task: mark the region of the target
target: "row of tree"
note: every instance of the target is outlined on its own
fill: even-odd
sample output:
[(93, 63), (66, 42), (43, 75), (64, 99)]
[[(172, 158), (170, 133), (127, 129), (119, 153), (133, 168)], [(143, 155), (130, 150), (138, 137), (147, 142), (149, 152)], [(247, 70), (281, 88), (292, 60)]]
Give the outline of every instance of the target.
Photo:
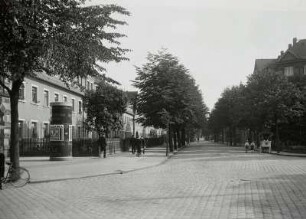
[[(100, 73), (105, 70), (101, 64), (113, 61), (119, 62), (127, 59), (124, 54), (130, 50), (121, 48), (118, 40), (125, 35), (115, 31), (118, 25), (125, 25), (125, 22), (111, 17), (115, 13), (129, 15), (128, 11), (120, 6), (112, 5), (84, 6), (85, 0), (71, 0), (67, 1), (55, 0), (51, 1), (47, 0), (1, 0), (0, 5), (0, 72), (1, 78), (0, 85), (8, 94), (10, 98), (11, 115), (10, 158), (14, 167), (19, 167), (19, 150), (18, 107), (19, 91), (23, 82), (26, 77), (34, 77), (43, 72), (49, 75), (56, 76), (70, 86), (71, 82), (77, 83), (76, 78), (90, 76), (99, 77), (101, 80), (95, 92), (87, 92), (84, 101), (88, 116), (86, 122), (88, 129), (107, 134), (111, 130), (118, 130), (123, 125), (120, 117), (125, 110), (126, 104), (126, 98), (123, 92), (110, 84), (116, 82)], [(196, 131), (204, 128), (206, 117), (208, 110), (203, 101), (201, 93), (185, 67), (179, 63), (178, 59), (165, 51), (154, 54), (149, 54), (148, 63), (136, 68), (138, 75), (134, 83), (135, 87), (139, 89), (139, 94), (134, 104), (140, 116), (138, 121), (145, 126), (152, 126), (160, 128), (168, 128), (169, 132), (170, 150), (184, 144), (186, 133), (191, 137)]]
[[(306, 98), (305, 100), (306, 79), (304, 75), (287, 77), (280, 73), (270, 69), (266, 69), (259, 72), (255, 72), (249, 76), (246, 85), (242, 84), (225, 89), (215, 106), (210, 115), (209, 124), (210, 131), (216, 141), (228, 141), (231, 145), (238, 143), (236, 136), (237, 131), (246, 130), (247, 140), (253, 140), (259, 143), (260, 139), (270, 137), (274, 144), (279, 150), (282, 145), (295, 144), (306, 144), (305, 133), (306, 119), (305, 108)], [(225, 133), (229, 138), (224, 139)]]
[(178, 58), (174, 56), (165, 50), (161, 50), (156, 54), (149, 53), (146, 63), (140, 67), (136, 67), (137, 75), (133, 85), (140, 90), (136, 100), (137, 113), (140, 117), (136, 120), (146, 126), (153, 126), (157, 128), (163, 128), (168, 130), (168, 134), (170, 151), (172, 151), (183, 145), (193, 137), (194, 137), (197, 131), (204, 129), (205, 125), (206, 117), (208, 110), (203, 100), (202, 95), (198, 87), (186, 68), (179, 62)]

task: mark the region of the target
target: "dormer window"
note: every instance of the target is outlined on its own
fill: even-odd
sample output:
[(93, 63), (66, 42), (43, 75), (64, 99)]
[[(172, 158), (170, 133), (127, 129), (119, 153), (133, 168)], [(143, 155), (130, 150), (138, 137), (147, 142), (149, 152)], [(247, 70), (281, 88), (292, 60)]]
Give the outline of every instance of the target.
[(288, 66), (290, 67), (285, 67), (284, 70), (284, 75), (287, 76), (293, 76), (294, 75), (294, 71), (293, 66)]

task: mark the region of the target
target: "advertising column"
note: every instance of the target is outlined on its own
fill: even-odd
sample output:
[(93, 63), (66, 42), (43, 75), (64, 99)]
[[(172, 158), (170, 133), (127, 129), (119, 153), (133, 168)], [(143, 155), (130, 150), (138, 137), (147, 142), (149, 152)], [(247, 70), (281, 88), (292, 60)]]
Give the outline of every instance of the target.
[(54, 102), (50, 104), (52, 107), (52, 111), (50, 127), (50, 161), (63, 161), (72, 159), (72, 106), (66, 103), (60, 102)]

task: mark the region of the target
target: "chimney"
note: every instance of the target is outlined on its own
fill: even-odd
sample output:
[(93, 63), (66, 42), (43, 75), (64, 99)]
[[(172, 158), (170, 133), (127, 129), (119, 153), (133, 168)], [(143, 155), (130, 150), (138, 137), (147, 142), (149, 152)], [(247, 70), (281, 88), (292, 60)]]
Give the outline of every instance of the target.
[(297, 37), (293, 38), (293, 47), (297, 42), (297, 38), (295, 38)]
[(292, 48), (292, 44), (288, 44), (288, 49)]

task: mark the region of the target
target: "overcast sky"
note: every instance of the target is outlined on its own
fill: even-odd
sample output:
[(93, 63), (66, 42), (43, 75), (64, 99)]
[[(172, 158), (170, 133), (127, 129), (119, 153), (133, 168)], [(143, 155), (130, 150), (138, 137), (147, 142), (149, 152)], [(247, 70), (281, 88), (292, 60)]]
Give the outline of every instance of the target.
[(135, 90), (130, 83), (136, 77), (135, 66), (140, 66), (145, 63), (148, 52), (156, 52), (162, 48), (167, 48), (170, 53), (178, 57), (182, 64), (188, 69), (203, 93), (204, 101), (211, 110), (224, 89), (231, 86), (246, 82), (247, 76), (253, 72), (255, 58), (276, 58), (282, 50), (286, 50), (294, 37), (301, 39), (306, 38), (306, 0), (150, 0), (91, 0), (89, 4), (96, 4), (115, 3), (124, 7), (131, 12), (131, 16), (123, 18), (128, 22), (128, 25), (119, 29), (120, 32), (126, 34), (127, 38), (121, 40), (121, 47), (131, 49), (127, 56), (131, 61), (106, 65), (107, 75), (119, 81), (126, 90)]

